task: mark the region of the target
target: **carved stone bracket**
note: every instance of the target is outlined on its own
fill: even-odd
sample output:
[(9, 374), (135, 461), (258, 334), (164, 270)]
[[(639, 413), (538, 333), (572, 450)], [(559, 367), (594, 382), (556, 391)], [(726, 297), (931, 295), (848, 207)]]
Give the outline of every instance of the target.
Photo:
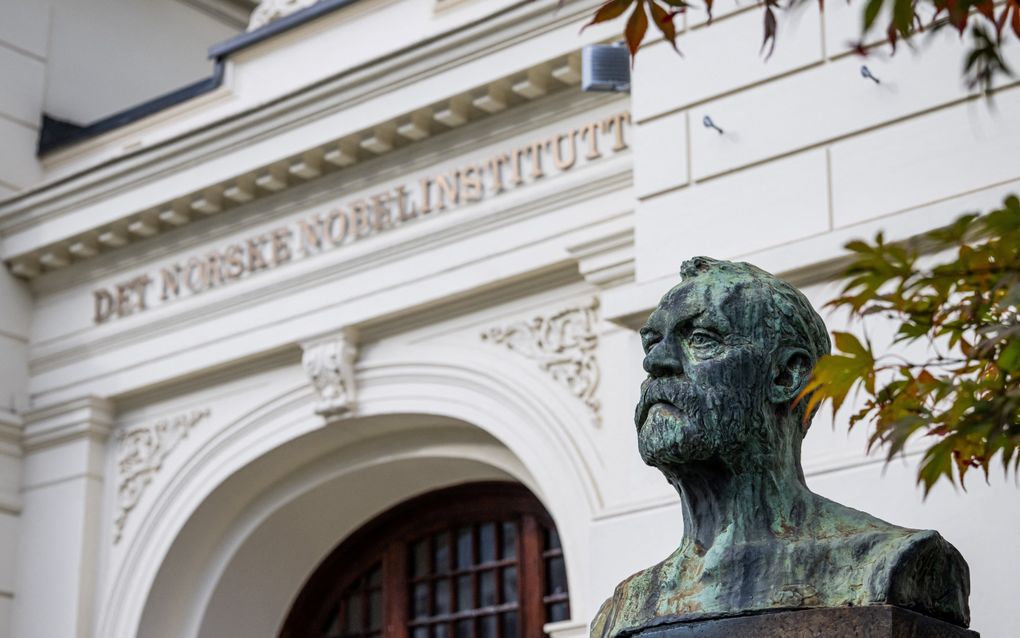
[(357, 356), (357, 349), (355, 333), (351, 328), (337, 335), (304, 344), (303, 366), (319, 398), (315, 408), (316, 413), (328, 418), (341, 415), (353, 411), (356, 399), (356, 389), (354, 367)]
[(150, 424), (124, 430), (117, 434), (117, 462), (118, 478), (117, 515), (114, 521), (114, 543), (119, 542), (128, 516), (140, 500), (143, 493), (161, 467), (164, 460), (187, 435), (190, 429), (211, 413), (206, 409), (155, 421)]
[(320, 0), (262, 0), (252, 12), (247, 29), (248, 33), (267, 25), (272, 22), (314, 5)]
[(492, 343), (503, 345), (512, 351), (533, 360), (556, 381), (585, 403), (591, 409), (596, 424), (601, 424), (601, 405), (596, 395), (600, 377), (596, 354), (598, 341), (597, 320), (598, 299), (593, 298), (587, 304), (567, 308), (553, 314), (490, 329), (481, 334), (481, 338)]

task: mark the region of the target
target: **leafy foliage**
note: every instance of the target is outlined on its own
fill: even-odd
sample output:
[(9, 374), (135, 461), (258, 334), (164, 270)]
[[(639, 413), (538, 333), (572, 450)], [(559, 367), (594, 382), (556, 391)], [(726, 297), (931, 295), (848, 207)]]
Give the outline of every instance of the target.
[[(971, 45), (964, 62), (963, 74), (970, 87), (990, 91), (996, 77), (1013, 75), (1000, 54), (1004, 36), (1020, 38), (1020, 0), (1007, 0), (997, 6), (996, 0), (863, 0), (863, 31), (855, 47), (862, 55), (867, 53), (864, 43), (870, 33), (878, 29), (884, 29), (886, 39), (894, 52), (900, 40), (909, 41), (923, 32), (934, 32), (947, 27), (956, 29), (961, 36), (970, 33)], [(625, 39), (633, 60), (648, 31), (648, 15), (661, 34), (677, 51), (675, 18), (693, 7), (687, 0), (608, 0), (598, 8), (588, 26), (618, 18), (631, 9), (624, 32)], [(778, 0), (759, 0), (764, 16), (762, 51), (770, 56), (775, 47), (778, 28), (776, 12), (782, 8)], [(713, 0), (703, 0), (705, 10), (711, 24)], [(787, 9), (809, 0), (788, 0)], [(889, 18), (888, 24), (879, 24), (883, 15)], [(922, 19), (922, 15), (930, 15), (929, 20)], [(825, 0), (817, 0), (821, 6)]]
[[(967, 471), (981, 467), (986, 477), (997, 454), (1006, 474), (1020, 470), (1020, 200), (1010, 195), (1002, 208), (983, 216), (965, 215), (949, 226), (931, 232), (922, 241), (906, 245), (886, 243), (880, 233), (872, 244), (858, 240), (847, 245), (855, 259), (845, 273), (847, 281), (841, 295), (827, 305), (849, 311), (858, 320), (875, 315), (894, 319), (899, 325), (893, 343), (923, 342), (930, 356), (915, 362), (894, 354), (877, 355), (873, 344), (848, 333), (834, 332), (837, 354), (822, 357), (801, 397), (812, 408), (831, 400), (835, 415), (855, 388), (864, 397), (863, 407), (850, 417), (850, 426), (867, 421), (874, 425), (868, 447), (885, 447), (888, 461), (903, 450), (908, 440), (918, 435), (930, 439), (917, 476), (927, 494), (940, 477), (963, 486)], [(923, 267), (920, 250), (952, 251), (954, 259)]]

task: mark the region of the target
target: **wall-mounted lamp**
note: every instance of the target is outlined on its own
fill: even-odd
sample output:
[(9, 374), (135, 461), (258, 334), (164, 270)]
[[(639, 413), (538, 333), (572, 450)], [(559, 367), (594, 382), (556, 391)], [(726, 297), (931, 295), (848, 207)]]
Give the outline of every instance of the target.
[(602, 44), (588, 45), (582, 48), (581, 68), (582, 74), (581, 87), (583, 91), (594, 92), (630, 92), (630, 62), (628, 50), (622, 43), (607, 45)]

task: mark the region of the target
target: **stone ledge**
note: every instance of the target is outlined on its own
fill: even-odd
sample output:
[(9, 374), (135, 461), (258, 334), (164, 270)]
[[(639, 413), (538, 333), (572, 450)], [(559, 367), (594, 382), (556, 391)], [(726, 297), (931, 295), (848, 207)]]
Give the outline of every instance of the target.
[(631, 636), (640, 638), (980, 638), (978, 633), (898, 607), (883, 605), (877, 606), (831, 608), (773, 612), (754, 615), (675, 623), (649, 629)]

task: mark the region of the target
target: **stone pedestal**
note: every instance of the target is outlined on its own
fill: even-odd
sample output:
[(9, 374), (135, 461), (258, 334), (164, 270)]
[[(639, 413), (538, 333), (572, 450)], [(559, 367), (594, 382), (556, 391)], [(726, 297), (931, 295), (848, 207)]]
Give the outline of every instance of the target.
[(980, 638), (978, 633), (904, 609), (892, 606), (870, 606), (771, 612), (761, 614), (665, 625), (649, 629), (634, 635), (637, 638)]

